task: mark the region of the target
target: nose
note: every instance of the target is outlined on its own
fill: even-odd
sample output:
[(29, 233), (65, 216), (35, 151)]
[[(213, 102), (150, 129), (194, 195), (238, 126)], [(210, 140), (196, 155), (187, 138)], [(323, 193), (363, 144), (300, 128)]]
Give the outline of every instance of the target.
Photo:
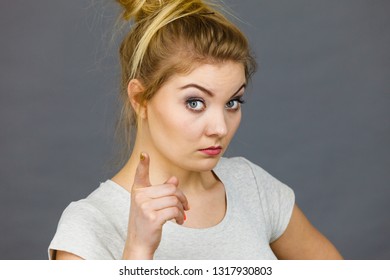
[(212, 114), (211, 113), (207, 121), (206, 134), (208, 136), (216, 136), (221, 137), (226, 136), (226, 135), (228, 131), (226, 117), (224, 113), (225, 112), (216, 112)]

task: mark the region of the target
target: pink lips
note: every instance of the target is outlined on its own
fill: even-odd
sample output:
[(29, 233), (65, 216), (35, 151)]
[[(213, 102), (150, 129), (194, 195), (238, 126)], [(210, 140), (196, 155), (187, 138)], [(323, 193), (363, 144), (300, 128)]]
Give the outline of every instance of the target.
[(206, 154), (210, 156), (215, 156), (221, 153), (222, 149), (222, 147), (218, 146), (216, 147), (212, 146), (214, 147), (209, 147), (205, 149), (201, 149), (198, 151), (202, 151), (201, 152)]

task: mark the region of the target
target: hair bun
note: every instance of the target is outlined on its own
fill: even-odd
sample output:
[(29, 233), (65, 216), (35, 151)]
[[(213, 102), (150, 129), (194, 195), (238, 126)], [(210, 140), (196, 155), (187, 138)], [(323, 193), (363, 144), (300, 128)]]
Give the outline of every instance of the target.
[(207, 5), (201, 0), (115, 0), (120, 4), (124, 10), (122, 16), (125, 20), (129, 20), (134, 19), (135, 22), (138, 22), (163, 10), (164, 10), (167, 5), (178, 8), (178, 10), (185, 10), (191, 13), (191, 11), (196, 12), (203, 10), (208, 14), (214, 13), (209, 11)]
[(116, 0), (124, 9), (123, 15), (122, 15), (125, 20), (129, 20), (133, 19), (137, 22), (142, 20), (147, 17), (155, 13), (161, 9), (163, 5), (169, 2), (172, 2), (172, 0)]

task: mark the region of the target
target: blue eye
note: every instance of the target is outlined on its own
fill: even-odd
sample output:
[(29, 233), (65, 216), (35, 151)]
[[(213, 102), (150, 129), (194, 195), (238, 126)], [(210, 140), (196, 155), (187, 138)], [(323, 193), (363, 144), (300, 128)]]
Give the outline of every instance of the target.
[(238, 110), (240, 108), (240, 104), (243, 104), (244, 102), (245, 101), (241, 98), (236, 98), (238, 99), (233, 99), (227, 102), (225, 106), (227, 109), (232, 110)]
[(186, 107), (191, 110), (196, 111), (202, 111), (206, 108), (205, 107), (204, 101), (197, 99), (190, 99), (186, 101)]

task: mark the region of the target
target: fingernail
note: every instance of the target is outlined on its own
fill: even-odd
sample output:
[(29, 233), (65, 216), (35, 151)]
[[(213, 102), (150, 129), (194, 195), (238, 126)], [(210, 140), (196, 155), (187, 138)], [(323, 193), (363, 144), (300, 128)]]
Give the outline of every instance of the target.
[(141, 151), (140, 156), (140, 161), (143, 161), (145, 158), (145, 156)]
[(184, 211), (184, 221), (188, 220), (187, 219), (187, 217)]

